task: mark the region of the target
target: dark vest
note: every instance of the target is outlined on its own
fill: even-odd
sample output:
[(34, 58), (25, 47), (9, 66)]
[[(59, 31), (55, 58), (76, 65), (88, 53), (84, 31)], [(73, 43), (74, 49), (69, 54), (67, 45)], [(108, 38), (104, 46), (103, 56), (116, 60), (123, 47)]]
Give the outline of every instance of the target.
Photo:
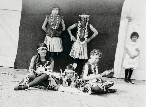
[(46, 60), (48, 61), (38, 61), (37, 55), (34, 61), (34, 64), (33, 69), (35, 70), (39, 67), (41, 66), (39, 65), (45, 66), (43, 65), (47, 66), (51, 66), (49, 65), (51, 64), (53, 60), (50, 58)]
[(55, 22), (56, 26), (58, 27), (55, 29), (52, 28), (54, 25), (51, 25), (51, 16), (47, 16), (47, 24), (46, 29), (47, 27), (46, 36), (53, 37), (60, 37), (62, 32), (62, 24), (61, 26), (62, 17), (60, 16), (58, 16), (58, 23), (56, 24), (57, 21), (56, 19), (57, 19), (56, 17)]
[[(88, 62), (84, 65), (88, 65), (88, 72), (87, 76), (94, 73), (92, 70), (91, 66), (92, 65)], [(84, 67), (83, 69), (85, 69), (85, 66)], [(96, 70), (96, 65), (95, 68)], [(84, 73), (84, 72), (83, 71), (83, 73)]]

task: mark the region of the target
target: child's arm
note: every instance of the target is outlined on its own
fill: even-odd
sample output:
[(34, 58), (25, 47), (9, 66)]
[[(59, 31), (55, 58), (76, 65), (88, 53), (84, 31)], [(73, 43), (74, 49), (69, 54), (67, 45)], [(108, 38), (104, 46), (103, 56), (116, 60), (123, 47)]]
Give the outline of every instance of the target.
[(45, 20), (42, 26), (42, 28), (46, 33), (47, 28), (46, 30), (47, 20), (47, 16), (46, 16)]
[(51, 59), (51, 63), (50, 65), (52, 72), (54, 68), (54, 61), (55, 60)]
[[(109, 70), (107, 70), (100, 74), (96, 74), (91, 75), (87, 76), (88, 72), (88, 65), (85, 65), (85, 68), (83, 72), (84, 72), (83, 75), (83, 79), (86, 80), (99, 79), (103, 77), (104, 76), (106, 76), (113, 72), (113, 70), (107, 71)], [(97, 73), (97, 71), (95, 72)]]
[(128, 46), (126, 46), (125, 49), (126, 52), (130, 57), (132, 60), (134, 57), (131, 53), (128, 48)]
[(98, 67), (96, 67), (96, 74), (99, 74), (98, 69)]
[(62, 31), (66, 30), (65, 29), (65, 24), (63, 18), (61, 22), (62, 26)]
[(134, 50), (137, 51), (137, 55), (134, 56), (134, 58), (139, 56), (140, 52), (141, 51), (137, 48)]
[(29, 72), (32, 73), (34, 69), (34, 65), (36, 57), (37, 56), (33, 56), (30, 63), (29, 68)]
[(72, 35), (71, 30), (76, 27), (76, 24), (72, 24), (74, 25), (70, 26), (67, 30), (70, 36), (71, 41), (76, 41), (75, 37)]
[(98, 32), (90, 23), (90, 28), (92, 32), (93, 30), (93, 34), (87, 41), (89, 42), (90, 41), (97, 36)]

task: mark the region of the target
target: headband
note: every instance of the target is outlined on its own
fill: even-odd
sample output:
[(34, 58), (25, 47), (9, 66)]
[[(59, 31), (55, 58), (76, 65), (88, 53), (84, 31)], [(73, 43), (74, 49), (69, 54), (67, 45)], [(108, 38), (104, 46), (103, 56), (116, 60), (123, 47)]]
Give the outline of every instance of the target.
[(47, 48), (45, 47), (40, 47), (36, 50), (42, 49), (46, 49), (47, 51)]

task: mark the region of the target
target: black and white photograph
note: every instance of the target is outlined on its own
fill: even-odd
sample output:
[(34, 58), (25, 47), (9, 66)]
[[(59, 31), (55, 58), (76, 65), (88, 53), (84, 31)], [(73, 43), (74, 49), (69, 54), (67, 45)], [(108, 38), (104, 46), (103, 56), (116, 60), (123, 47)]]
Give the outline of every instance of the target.
[(146, 103), (146, 0), (0, 0), (0, 107), (145, 107)]

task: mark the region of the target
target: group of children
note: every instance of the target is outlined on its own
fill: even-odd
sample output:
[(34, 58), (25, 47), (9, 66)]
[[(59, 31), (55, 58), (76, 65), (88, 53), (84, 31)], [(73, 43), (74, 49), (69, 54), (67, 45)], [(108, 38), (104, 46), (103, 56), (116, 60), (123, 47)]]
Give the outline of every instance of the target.
[(105, 93), (109, 92), (113, 92), (117, 91), (113, 89), (109, 89), (110, 87), (114, 85), (114, 83), (110, 81), (103, 81), (101, 77), (106, 76), (114, 71), (110, 70), (112, 71), (106, 71), (100, 74), (98, 72), (98, 67), (97, 63), (99, 62), (99, 58), (100, 59), (102, 54), (101, 54), (100, 50), (94, 49), (90, 52), (90, 57), (87, 63), (84, 65), (83, 70), (83, 75), (80, 79), (78, 76), (75, 71), (75, 67), (71, 64), (67, 66), (64, 72), (58, 73), (53, 72), (54, 61), (48, 54), (49, 52), (47, 51), (48, 49), (46, 44), (45, 43), (41, 43), (37, 48), (38, 52), (37, 55), (36, 55), (32, 57), (29, 69), (29, 72), (22, 80), (14, 89), (15, 90), (24, 90), (29, 88), (30, 87), (39, 86), (43, 86), (48, 89), (54, 90), (58, 90), (60, 87), (61, 86), (66, 87), (70, 87), (70, 86), (78, 89), (81, 91), (88, 93), (94, 93), (92, 92), (99, 93)]
[[(62, 43), (61, 34), (65, 29), (65, 24), (62, 16), (59, 15), (60, 8), (57, 6), (53, 6), (55, 7), (51, 7), (52, 11), (51, 15), (47, 15), (42, 27), (42, 28), (46, 33), (46, 35), (44, 43), (39, 44), (37, 48), (38, 52), (37, 55), (33, 56), (29, 67), (29, 74), (13, 89), (16, 90), (22, 90), (27, 89), (30, 87), (41, 85), (45, 86), (46, 88), (54, 90), (58, 90), (60, 85), (64, 86), (64, 87), (68, 86), (72, 86), (84, 92), (91, 93), (96, 92), (94, 93), (99, 93), (116, 92), (116, 90), (112, 89), (108, 89), (115, 84), (111, 81), (106, 81), (102, 80), (102, 76), (106, 76), (112, 72), (113, 74), (113, 70), (109, 70), (99, 74), (98, 69), (98, 64), (100, 57), (101, 59), (102, 53), (97, 49), (93, 49), (90, 53), (90, 58), (88, 59), (87, 50), (87, 43), (95, 37), (96, 37), (98, 33), (96, 29), (89, 23), (89, 17), (90, 16), (85, 13), (79, 15), (80, 20), (76, 23), (71, 26), (67, 29), (70, 36), (71, 41), (74, 41), (72, 48), (70, 52), (70, 56), (75, 59), (75, 63), (71, 64), (67, 66), (64, 72), (59, 73), (59, 75), (53, 72), (54, 64), (54, 58), (55, 54), (56, 54), (63, 51)], [(125, 81), (127, 82), (131, 82), (132, 84), (131, 78), (132, 72), (135, 66), (136, 66), (137, 56), (139, 55), (139, 51), (138, 47), (134, 44), (138, 38), (138, 34), (134, 32), (131, 36), (131, 39), (133, 44), (131, 45), (126, 45), (126, 53), (125, 62), (124, 64), (126, 69), (125, 72)], [(84, 65), (80, 71), (76, 71), (76, 67), (78, 66), (77, 60), (88, 60), (85, 64)], [(71, 32), (71, 30), (75, 28), (76, 26), (77, 28), (76, 36), (74, 36)], [(93, 30), (93, 34), (90, 38), (88, 34), (89, 32), (89, 28), (92, 32)], [(136, 53), (134, 55), (131, 51), (131, 50)], [(133, 47), (135, 48), (133, 51)], [(130, 64), (132, 65), (127, 65)]]
[[(74, 65), (80, 65), (76, 68), (78, 75), (81, 75), (81, 70), (83, 66), (84, 65), (81, 65), (82, 62), (86, 62), (88, 58), (87, 51), (87, 43), (93, 39), (93, 38), (97, 36), (98, 32), (97, 31), (89, 22), (89, 17), (90, 15), (85, 14), (87, 13), (81, 13), (83, 14), (79, 15), (80, 20), (76, 23), (70, 26), (69, 26), (67, 30), (70, 36), (70, 40), (74, 42), (73, 44), (69, 55), (74, 59)], [(55, 55), (63, 51), (62, 41), (61, 36), (62, 31), (66, 30), (65, 29), (65, 24), (62, 16), (60, 14), (59, 16), (60, 8), (59, 9), (58, 5), (54, 5), (51, 9), (51, 15), (47, 15), (45, 20), (42, 26), (42, 28), (46, 33), (46, 35), (44, 43), (47, 44), (48, 48), (48, 52), (49, 51), (51, 55), (50, 55), (54, 60)], [(75, 28), (77, 28), (77, 31), (75, 36), (74, 37), (71, 31)], [(93, 33), (93, 35), (89, 37), (89, 28)]]

